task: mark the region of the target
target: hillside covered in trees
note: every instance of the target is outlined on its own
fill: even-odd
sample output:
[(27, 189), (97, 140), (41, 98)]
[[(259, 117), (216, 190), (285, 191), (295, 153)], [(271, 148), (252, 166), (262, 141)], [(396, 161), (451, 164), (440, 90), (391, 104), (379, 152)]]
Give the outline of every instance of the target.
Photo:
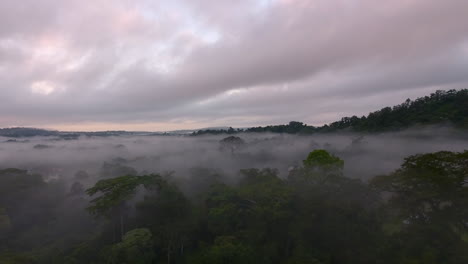
[(319, 129), (327, 131), (334, 131), (344, 129), (350, 129), (356, 131), (375, 132), (401, 130), (416, 125), (431, 125), (443, 123), (452, 125), (462, 128), (468, 128), (468, 89), (460, 90), (438, 91), (428, 96), (422, 97), (412, 101), (408, 99), (402, 104), (392, 107), (386, 107), (378, 111), (373, 112), (366, 116), (360, 118), (355, 116), (342, 118), (342, 120), (332, 123)]
[(307, 134), (322, 132), (350, 131), (359, 132), (381, 132), (402, 130), (413, 126), (426, 125), (449, 124), (459, 128), (468, 128), (468, 89), (458, 90), (438, 91), (430, 95), (413, 100), (408, 99), (402, 104), (392, 107), (386, 107), (362, 117), (353, 116), (351, 117), (344, 117), (339, 121), (319, 127), (309, 126), (301, 122), (293, 121), (286, 125), (276, 125), (261, 127), (254, 127), (243, 130), (230, 129), (228, 130), (203, 130), (192, 133), (193, 135), (214, 134), (232, 134), (242, 132), (269, 132), (274, 133)]
[[(398, 131), (417, 126), (440, 125), (450, 125), (457, 128), (468, 129), (468, 89), (458, 90), (438, 91), (430, 95), (412, 100), (408, 99), (401, 104), (391, 107), (386, 107), (362, 117), (354, 116), (348, 117), (344, 117), (340, 120), (320, 127), (311, 126), (298, 121), (292, 121), (284, 125), (275, 125), (252, 127), (243, 129), (230, 127), (226, 129), (222, 128), (216, 129), (203, 129), (194, 131), (190, 135), (194, 136), (210, 134), (211, 135), (231, 134), (257, 132), (283, 133), (290, 134), (308, 134), (344, 131), (362, 132), (365, 133)], [(51, 130), (32, 128), (14, 127), (16, 128), (0, 128), (0, 136), (16, 138), (22, 138), (38, 136), (54, 136), (66, 139), (76, 139), (81, 136), (96, 137), (129, 136), (142, 135), (188, 135), (190, 130), (168, 132), (143, 132), (121, 131), (81, 132), (64, 132)]]

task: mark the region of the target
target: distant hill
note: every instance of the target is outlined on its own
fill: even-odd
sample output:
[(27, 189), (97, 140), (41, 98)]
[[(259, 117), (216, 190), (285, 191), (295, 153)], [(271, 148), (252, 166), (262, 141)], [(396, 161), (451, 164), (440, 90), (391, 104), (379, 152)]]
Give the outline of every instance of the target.
[(327, 126), (321, 127), (322, 130), (331, 130), (333, 131), (345, 129), (350, 129), (356, 131), (374, 132), (399, 130), (418, 125), (430, 125), (444, 123), (449, 123), (460, 128), (468, 128), (468, 89), (460, 90), (438, 91), (428, 96), (422, 97), (412, 101), (408, 99), (402, 104), (392, 107), (386, 107), (378, 111), (372, 112), (368, 116), (358, 117), (355, 116), (342, 118), (340, 121), (334, 122)]
[(242, 129), (235, 129), (231, 127), (228, 128), (222, 129), (201, 129), (193, 132), (191, 135), (196, 136), (194, 135), (212, 134), (210, 135), (225, 134), (234, 134), (246, 131)]
[(105, 137), (113, 136), (136, 135), (143, 135), (162, 134), (164, 133), (152, 132), (139, 132), (117, 131), (109, 131), (87, 132), (64, 132), (52, 130), (48, 130), (35, 128), (30, 128), (16, 127), (14, 128), (6, 128), (0, 129), (0, 136), (7, 137), (16, 138), (20, 138), (40, 136), (53, 136), (58, 137), (64, 139), (76, 139), (82, 136)]
[(43, 136), (55, 136), (59, 135), (59, 131), (54, 131), (41, 129), (33, 128), (16, 127), (14, 128), (6, 128), (0, 129), (0, 136), (7, 137), (21, 138), (22, 137)]
[(319, 127), (309, 126), (301, 122), (293, 121), (286, 125), (279, 125), (260, 127), (254, 127), (242, 130), (237, 129), (219, 130), (215, 131), (207, 130), (201, 130), (193, 133), (192, 135), (214, 134), (234, 134), (240, 132), (265, 132), (278, 133), (301, 134), (309, 134), (319, 132), (349, 131), (364, 132), (375, 132), (396, 131), (419, 125), (450, 124), (460, 128), (468, 129), (468, 89), (459, 90), (437, 91), (427, 96), (419, 98), (413, 101), (409, 99), (399, 105), (392, 107), (386, 107), (362, 117), (353, 116), (351, 117), (344, 117), (339, 121)]
[(43, 129), (19, 127), (15, 128), (6, 128), (0, 129), (0, 136), (16, 138), (39, 136), (55, 136), (65, 139), (75, 139), (81, 136), (95, 136), (100, 137), (134, 135), (192, 135), (194, 136), (208, 134), (236, 134), (242, 132), (263, 132), (297, 134), (310, 134), (320, 132), (350, 131), (361, 132), (377, 132), (396, 131), (419, 125), (450, 124), (459, 128), (468, 129), (468, 89), (459, 90), (437, 91), (427, 96), (419, 98), (413, 101), (408, 99), (401, 104), (391, 107), (386, 107), (362, 117), (353, 116), (351, 117), (344, 117), (340, 120), (320, 127), (310, 126), (298, 121), (292, 121), (284, 125), (262, 126), (243, 129), (228, 127), (217, 127), (194, 130), (180, 130), (168, 132), (140, 132), (118, 131), (86, 132), (63, 132)]
[(224, 130), (225, 131), (226, 131), (230, 129), (229, 127), (206, 127), (208, 128), (194, 129), (176, 130), (164, 132), (165, 135), (186, 135), (194, 133), (198, 131), (210, 131), (211, 134), (216, 134), (217, 131), (221, 131), (222, 134)]

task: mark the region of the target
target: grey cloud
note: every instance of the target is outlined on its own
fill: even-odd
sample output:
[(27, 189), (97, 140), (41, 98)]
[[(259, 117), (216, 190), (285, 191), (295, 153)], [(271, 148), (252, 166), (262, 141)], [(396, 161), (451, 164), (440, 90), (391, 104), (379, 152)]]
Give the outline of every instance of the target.
[[(35, 125), (85, 121), (129, 123), (134, 122), (164, 122), (181, 119), (220, 122), (232, 122), (241, 126), (254, 122), (263, 123), (302, 118), (311, 123), (331, 122), (337, 116), (364, 113), (379, 107), (394, 104), (404, 95), (419, 96), (439, 88), (459, 88), (468, 82), (466, 71), (468, 60), (468, 20), (466, 16), (468, 2), (461, 0), (437, 1), (395, 1), (384, 3), (369, 0), (353, 1), (256, 1), (163, 1), (157, 5), (148, 0), (132, 2), (100, 0), (89, 6), (80, 1), (7, 1), (0, 2), (0, 87), (2, 94), (0, 108), (4, 116), (16, 117), (17, 123), (26, 125), (35, 119)], [(32, 92), (31, 87), (35, 82), (46, 83), (54, 91), (46, 95)], [(228, 91), (238, 89), (246, 92), (225, 97)], [(219, 36), (219, 40), (208, 40), (213, 34)], [(372, 105), (364, 103), (370, 97), (374, 98)], [(0, 127), (10, 125), (0, 118)]]

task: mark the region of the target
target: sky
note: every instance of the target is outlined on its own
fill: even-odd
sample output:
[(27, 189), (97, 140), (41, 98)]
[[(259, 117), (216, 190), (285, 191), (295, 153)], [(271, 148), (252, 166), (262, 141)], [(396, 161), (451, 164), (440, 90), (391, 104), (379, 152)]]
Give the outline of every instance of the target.
[(364, 0), (210, 0), (92, 0), (0, 0), (0, 127), (24, 126), (77, 131), (116, 130), (163, 131), (222, 126), (244, 127), (285, 123), (294, 120), (313, 125), (320, 125), (337, 120), (344, 116), (361, 115), (439, 90), (468, 88), (468, 0), (400, 0), (386, 1)]

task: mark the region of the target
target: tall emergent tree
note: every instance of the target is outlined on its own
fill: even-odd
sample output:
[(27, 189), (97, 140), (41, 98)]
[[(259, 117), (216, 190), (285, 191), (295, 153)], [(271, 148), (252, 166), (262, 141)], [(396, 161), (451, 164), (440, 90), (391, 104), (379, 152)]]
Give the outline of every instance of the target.
[(406, 158), (400, 169), (389, 175), (375, 177), (371, 183), (381, 190), (389, 192), (393, 194), (390, 201), (393, 206), (398, 209), (401, 217), (410, 222), (449, 224), (457, 228), (468, 229), (468, 180), (468, 151), (459, 153), (443, 151), (433, 153), (414, 155)]
[(142, 185), (147, 189), (159, 188), (164, 182), (160, 175), (152, 174), (151, 175), (137, 176), (129, 175), (108, 179), (98, 181), (95, 186), (86, 190), (87, 194), (91, 196), (101, 192), (101, 195), (90, 201), (91, 205), (87, 208), (90, 213), (94, 215), (112, 218), (118, 217), (120, 221), (120, 237), (122, 238), (124, 234), (124, 214), (126, 207), (126, 202), (134, 196), (138, 186)]

